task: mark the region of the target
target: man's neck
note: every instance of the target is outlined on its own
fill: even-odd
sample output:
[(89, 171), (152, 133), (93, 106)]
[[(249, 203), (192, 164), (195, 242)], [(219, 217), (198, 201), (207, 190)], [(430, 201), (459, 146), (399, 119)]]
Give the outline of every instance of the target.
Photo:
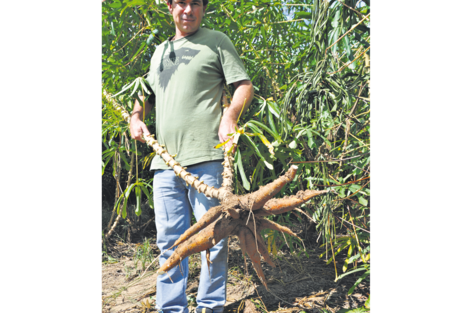
[(176, 28), (176, 33), (174, 37), (170, 40), (173, 41), (180, 39), (184, 37), (187, 37), (196, 33), (200, 28), (200, 26), (196, 31), (189, 33), (185, 33), (181, 32), (177, 29)]

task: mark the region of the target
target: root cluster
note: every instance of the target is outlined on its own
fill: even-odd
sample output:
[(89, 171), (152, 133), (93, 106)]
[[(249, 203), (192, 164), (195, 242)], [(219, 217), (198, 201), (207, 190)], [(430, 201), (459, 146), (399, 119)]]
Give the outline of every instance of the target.
[[(206, 250), (207, 262), (209, 266), (210, 249), (221, 240), (230, 235), (238, 236), (243, 254), (247, 254), (251, 260), (258, 276), (263, 284), (267, 288), (266, 280), (261, 267), (261, 255), (270, 266), (275, 266), (262, 239), (261, 232), (264, 229), (276, 230), (297, 237), (289, 228), (263, 218), (268, 215), (285, 213), (295, 209), (315, 196), (329, 192), (312, 190), (300, 191), (294, 196), (289, 196), (279, 199), (272, 199), (285, 185), (293, 180), (298, 166), (292, 165), (286, 173), (272, 182), (260, 188), (256, 191), (242, 196), (233, 194), (232, 189), (233, 174), (232, 165), (233, 157), (225, 152), (224, 161), (223, 181), (221, 189), (206, 185), (188, 172), (154, 139), (153, 135), (144, 136), (145, 140), (177, 175), (199, 192), (204, 193), (207, 197), (216, 198), (221, 201), (221, 205), (212, 208), (194, 225), (185, 232), (169, 249), (178, 246), (157, 273), (163, 274), (180, 263), (185, 258), (192, 254)], [(121, 114), (126, 121), (130, 123), (130, 117), (128, 113), (110, 94), (103, 90), (103, 94)]]
[(268, 288), (261, 264), (261, 257), (274, 268), (275, 266), (269, 255), (267, 247), (262, 239), (261, 232), (264, 229), (276, 230), (297, 237), (290, 229), (262, 217), (269, 215), (285, 213), (294, 209), (301, 204), (316, 196), (328, 192), (314, 190), (300, 191), (294, 196), (288, 196), (281, 199), (271, 199), (287, 183), (292, 181), (297, 171), (297, 166), (291, 166), (288, 172), (271, 183), (250, 194), (241, 196), (230, 194), (223, 200), (221, 205), (212, 208), (194, 225), (185, 232), (174, 244), (170, 249), (177, 246), (177, 248), (161, 267), (158, 273), (163, 274), (172, 268), (178, 265), (181, 260), (192, 254), (206, 250), (208, 267), (209, 263), (210, 248), (229, 235), (238, 236), (243, 255), (247, 254), (251, 260), (257, 274), (264, 286)]

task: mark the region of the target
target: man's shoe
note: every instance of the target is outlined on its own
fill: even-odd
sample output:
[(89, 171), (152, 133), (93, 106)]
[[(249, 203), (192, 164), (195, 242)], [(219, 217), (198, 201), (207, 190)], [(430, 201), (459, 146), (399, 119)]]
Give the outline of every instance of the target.
[(213, 313), (213, 310), (208, 308), (197, 308), (196, 311), (196, 313)]

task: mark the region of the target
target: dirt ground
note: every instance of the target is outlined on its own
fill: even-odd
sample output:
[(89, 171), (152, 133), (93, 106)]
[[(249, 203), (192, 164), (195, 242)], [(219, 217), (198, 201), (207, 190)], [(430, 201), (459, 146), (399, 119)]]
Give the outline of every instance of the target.
[[(305, 242), (308, 258), (302, 250), (292, 254), (286, 246), (273, 259), (278, 268), (272, 268), (266, 263), (262, 262), (269, 290), (262, 285), (256, 275), (249, 259), (247, 259), (247, 270), (239, 247), (237, 237), (230, 237), (229, 272), (227, 295), (227, 301), (224, 312), (237, 313), (243, 310), (246, 304), (249, 299), (255, 306), (258, 312), (336, 312), (342, 309), (351, 309), (363, 306), (370, 293), (370, 286), (368, 282), (360, 284), (351, 296), (347, 295), (348, 290), (354, 283), (358, 277), (352, 274), (334, 283), (335, 269), (333, 263), (326, 264), (325, 258), (320, 259), (319, 256), (325, 249), (315, 242)], [(108, 244), (108, 256), (114, 258), (114, 262), (103, 262), (102, 269), (102, 313), (124, 313), (155, 312), (156, 276), (156, 268), (151, 268), (141, 278), (141, 264), (135, 267), (133, 256), (135, 255), (137, 245), (116, 241)], [(199, 254), (190, 256), (190, 274), (187, 292), (190, 313), (195, 312), (198, 281), (201, 263)], [(345, 259), (338, 254), (337, 261), (338, 275), (342, 274), (341, 268)], [(155, 244), (151, 245), (154, 256), (160, 254)]]

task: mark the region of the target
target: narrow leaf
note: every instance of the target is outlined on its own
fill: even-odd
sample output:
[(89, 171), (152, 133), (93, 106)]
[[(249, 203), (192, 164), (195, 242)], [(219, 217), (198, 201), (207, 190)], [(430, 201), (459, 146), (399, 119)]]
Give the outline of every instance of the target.
[(242, 163), (242, 159), (240, 151), (238, 150), (235, 155), (235, 161), (239, 171), (242, 181), (243, 186), (248, 192), (250, 189), (250, 184), (246, 177), (243, 167)]

